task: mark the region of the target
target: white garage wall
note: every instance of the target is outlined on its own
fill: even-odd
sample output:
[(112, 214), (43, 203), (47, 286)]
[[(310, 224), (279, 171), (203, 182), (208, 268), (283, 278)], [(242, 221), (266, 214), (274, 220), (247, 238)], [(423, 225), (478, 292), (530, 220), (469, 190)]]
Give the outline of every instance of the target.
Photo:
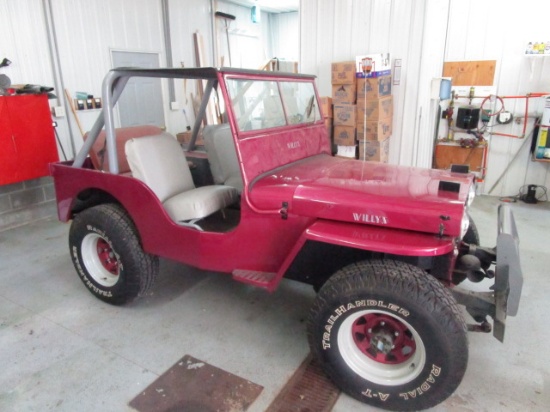
[(393, 85), (394, 107), (394, 130), (390, 146), (390, 162), (396, 164), (430, 167), (431, 163), (433, 144), (434, 107), (428, 96), (428, 88), (431, 78), (441, 76), (445, 39), (444, 34), (448, 11), (448, 2), (431, 0), (341, 0), (336, 2), (329, 0), (301, 0), (301, 67), (303, 72), (317, 74), (321, 94), (330, 95), (330, 63), (336, 61), (353, 60), (356, 55), (389, 51), (394, 59), (402, 59), (401, 85)]
[[(546, 92), (550, 94), (550, 57), (525, 57), (524, 52), (528, 41), (549, 41), (548, 20), (549, 5), (543, 6), (536, 0), (525, 0), (520, 3), (509, 0), (488, 0), (484, 1), (464, 0), (451, 0), (449, 25), (445, 55), (445, 61), (476, 60), (496, 60), (495, 86), (497, 95), (506, 96), (523, 95), (534, 92)], [(530, 136), (528, 141), (500, 136), (491, 136), (486, 183), (483, 189), (486, 194), (494, 187), (491, 194), (502, 196), (515, 195), (524, 184), (535, 184), (550, 187), (550, 174), (549, 163), (534, 162), (530, 160)], [(505, 99), (506, 109), (518, 116), (524, 116), (525, 106), (525, 99)], [(513, 124), (495, 127), (494, 131), (516, 135), (522, 135), (523, 124)], [(542, 99), (530, 99), (530, 114), (535, 115), (542, 111)], [(528, 122), (527, 133), (532, 129), (533, 119)], [(496, 184), (501, 175), (500, 183)]]
[[(71, 94), (81, 91), (100, 96), (103, 77), (111, 67), (111, 50), (159, 53), (160, 67), (166, 66), (166, 58), (163, 31), (162, 0), (0, 0), (0, 37), (2, 41), (1, 57), (8, 56), (13, 62), (12, 66), (2, 69), (1, 73), (5, 73), (12, 79), (12, 83), (33, 83), (55, 86), (59, 99), (50, 101), (51, 106), (66, 105), (62, 88), (68, 89)], [(211, 0), (169, 0), (170, 23), (173, 64), (178, 68), (182, 61), (186, 67), (196, 67), (193, 34), (198, 30), (203, 37), (205, 65), (213, 65)], [(271, 56), (270, 28), (270, 15), (262, 12), (262, 25), (253, 25), (250, 21), (250, 9), (219, 1), (218, 10), (238, 16), (233, 28), (245, 29), (266, 44), (265, 50), (258, 51), (258, 60), (263, 62), (264, 56)], [(183, 113), (184, 108), (191, 123), (194, 119), (190, 99), (185, 97), (182, 82), (175, 86), (177, 110), (172, 110), (168, 100), (167, 82), (163, 80), (164, 108), (167, 128), (172, 134), (185, 130), (187, 122)], [(78, 150), (83, 145), (80, 133), (67, 105), (67, 117), (57, 118), (59, 135), (69, 157), (73, 156), (72, 145)], [(85, 132), (91, 128), (99, 112), (92, 110), (77, 112)], [(55, 30), (57, 42), (51, 41), (52, 52), (48, 40), (48, 26)], [(63, 84), (57, 80), (52, 65), (58, 62)], [(196, 94), (195, 82), (187, 82), (187, 95)], [(58, 61), (55, 57), (55, 49), (58, 53)]]
[[(352, 59), (357, 54), (385, 51), (402, 60), (401, 84), (394, 86), (394, 134), (391, 145), (390, 162), (404, 165), (427, 166), (431, 164), (434, 122), (437, 107), (427, 94), (431, 78), (440, 76), (443, 61), (497, 59), (496, 88), (499, 95), (516, 95), (531, 92), (550, 92), (550, 57), (528, 58), (522, 55), (527, 41), (548, 41), (547, 17), (537, 0), (525, 0), (520, 7), (513, 1), (432, 0), (301, 0), (299, 52), (302, 72), (317, 74), (321, 94), (330, 95), (330, 62)], [(58, 42), (59, 58), (64, 86), (72, 92), (81, 91), (99, 94), (103, 76), (110, 67), (110, 49), (159, 52), (164, 66), (165, 52), (162, 30), (161, 0), (0, 0), (0, 35), (2, 39), (2, 57), (7, 56), (15, 63), (0, 71), (11, 77), (13, 83), (33, 83), (57, 86), (56, 92), (61, 98), (63, 93), (52, 68), (47, 26), (50, 5)], [(521, 141), (495, 135), (491, 139), (485, 193), (504, 175), (491, 194), (512, 196), (525, 184), (550, 185), (549, 164), (529, 161), (527, 144), (523, 146)], [(212, 65), (210, 0), (169, 0), (174, 65), (182, 61), (189, 67), (194, 66), (192, 33), (198, 30), (203, 34), (208, 63)], [(275, 18), (262, 13), (261, 37), (267, 39), (271, 33), (267, 28), (270, 23), (275, 31), (265, 51), (265, 57), (281, 57), (281, 44), (297, 46), (293, 35), (278, 43), (276, 31), (287, 35), (285, 27), (294, 16), (280, 15)], [(185, 128), (181, 110), (171, 111), (166, 97), (165, 108), (168, 130), (175, 133)], [(219, 1), (220, 10), (236, 15), (240, 24), (247, 22), (248, 10)], [(66, 151), (71, 154), (68, 117), (58, 119), (60, 137)], [(89, 129), (97, 112), (80, 112), (80, 116), (85, 129)], [(506, 133), (519, 134), (522, 127), (515, 124), (497, 129)], [(507, 103), (507, 109), (515, 113), (523, 112), (523, 102)], [(73, 121), (71, 127), (77, 149), (80, 144), (79, 133)], [(176, 87), (176, 99), (184, 106), (183, 87)], [(540, 107), (532, 104), (532, 115)], [(54, 100), (51, 105), (65, 105)]]
[(272, 44), (273, 42), (273, 49), (271, 57), (276, 57), (291, 61), (299, 61), (300, 55), (300, 47), (299, 12), (287, 12), (289, 13), (271, 14), (271, 28), (273, 35)]
[[(428, 95), (431, 78), (441, 76), (443, 61), (497, 59), (496, 88), (499, 95), (517, 95), (532, 92), (550, 92), (550, 58), (527, 58), (522, 55), (528, 41), (548, 41), (547, 17), (537, 0), (526, 0), (519, 5), (511, 0), (501, 1), (448, 0), (444, 1), (426, 0), (301, 0), (301, 67), (303, 72), (317, 74), (321, 94), (330, 95), (330, 62), (348, 60), (359, 54), (389, 51), (394, 59), (402, 59), (401, 85), (393, 86), (394, 104), (394, 131), (390, 146), (390, 162), (396, 164), (429, 167), (431, 163), (437, 105)], [(504, 177), (491, 193), (495, 195), (516, 195), (521, 186), (528, 183), (550, 186), (549, 164), (529, 161), (527, 142), (516, 160), (512, 160), (522, 144), (521, 140), (495, 136), (491, 139), (486, 182), (480, 189), (486, 194), (505, 171)], [(508, 127), (498, 127), (499, 132), (514, 134), (521, 133), (522, 127), (514, 124)], [(506, 102), (507, 108), (517, 114), (524, 110), (523, 100), (516, 104)], [(537, 105), (530, 111), (535, 114)]]
[[(53, 22), (57, 37), (57, 47), (64, 86), (73, 95), (78, 91), (101, 96), (101, 86), (104, 76), (111, 67), (111, 49), (128, 51), (151, 52), (160, 53), (162, 66), (164, 62), (164, 50), (162, 34), (162, 13), (160, 1), (138, 0), (106, 0), (98, 1), (76, 0), (71, 1), (61, 0), (50, 0)], [(89, 131), (99, 114), (99, 110), (78, 111), (78, 115), (84, 131)], [(80, 133), (71, 115), (67, 113), (72, 124), (73, 137), (77, 151), (82, 143)]]
[[(0, 60), (7, 56), (12, 62), (11, 66), (0, 69), (0, 73), (5, 74), (10, 78), (12, 84), (35, 84), (56, 87), (47, 32), (44, 9), (40, 0), (0, 0)], [(71, 141), (66, 122), (60, 120), (58, 130), (61, 142), (68, 157), (72, 156)], [(58, 99), (51, 99), (49, 105), (54, 106), (58, 105)], [(62, 90), (55, 89), (55, 94), (63, 99)]]

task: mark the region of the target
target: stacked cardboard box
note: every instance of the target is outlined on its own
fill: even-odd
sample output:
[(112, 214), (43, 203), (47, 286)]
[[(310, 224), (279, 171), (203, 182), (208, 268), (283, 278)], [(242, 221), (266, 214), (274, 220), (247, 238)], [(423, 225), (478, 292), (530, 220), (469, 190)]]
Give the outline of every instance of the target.
[(332, 63), (332, 67), (331, 80), (332, 84), (333, 118), (333, 123), (334, 127), (333, 134), (334, 143), (337, 149), (336, 152), (338, 156), (349, 157), (355, 157), (356, 139), (356, 93), (357, 89), (356, 82), (356, 65), (354, 61), (349, 61), (345, 62), (338, 62)]
[(321, 97), (321, 108), (320, 106), (322, 116), (327, 130), (327, 133), (331, 142), (333, 141), (332, 133), (333, 125), (333, 119), (332, 98), (330, 97)]
[(359, 143), (358, 158), (362, 159), (383, 162), (388, 162), (389, 142), (392, 132), (393, 108), (393, 99), (391, 95), (391, 74), (383, 73), (372, 73), (373, 77), (362, 77), (357, 79), (357, 112), (356, 116), (357, 138)]

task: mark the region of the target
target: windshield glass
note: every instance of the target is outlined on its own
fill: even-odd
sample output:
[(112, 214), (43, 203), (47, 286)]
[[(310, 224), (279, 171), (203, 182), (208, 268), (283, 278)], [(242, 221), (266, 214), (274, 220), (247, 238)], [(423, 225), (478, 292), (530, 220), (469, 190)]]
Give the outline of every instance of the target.
[(246, 131), (264, 129), (296, 124), (311, 123), (321, 118), (316, 99), (313, 83), (286, 80), (278, 81), (245, 80), (240, 79), (227, 79), (227, 85), (232, 105), (240, 131)]

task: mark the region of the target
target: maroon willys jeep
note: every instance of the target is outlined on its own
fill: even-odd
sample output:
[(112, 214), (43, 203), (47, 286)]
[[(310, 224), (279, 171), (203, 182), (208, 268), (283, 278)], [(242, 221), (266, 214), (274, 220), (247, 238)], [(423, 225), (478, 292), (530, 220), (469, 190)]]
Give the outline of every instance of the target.
[[(503, 341), (506, 316), (517, 314), (522, 286), (517, 230), (509, 208), (499, 208), (497, 247), (480, 247), (478, 233), (467, 211), (475, 193), (475, 179), (473, 174), (395, 166), (333, 157), (321, 113), (313, 76), (223, 68), (171, 69), (120, 68), (110, 71), (103, 82), (103, 110), (74, 161), (52, 164), (60, 221), (72, 221), (69, 238), (70, 253), (78, 275), (93, 295), (111, 304), (124, 304), (149, 291), (157, 274), (159, 257), (169, 258), (202, 269), (232, 274), (233, 279), (273, 291), (284, 276), (311, 284), (318, 292), (307, 326), (311, 352), (337, 386), (356, 399), (388, 410), (414, 410), (432, 407), (447, 398), (458, 387), (466, 369), (468, 354), (467, 330), (490, 332)], [(136, 76), (158, 78), (203, 79), (206, 86), (186, 153), (173, 136), (152, 125), (115, 130), (113, 108), (129, 78)], [(478, 281), (494, 278), (494, 286), (485, 292), (474, 292), (455, 287), (466, 279)], [(210, 104), (221, 123), (201, 127)], [(193, 150), (200, 130), (204, 139), (205, 155)], [(464, 305), (468, 315), (468, 326), (458, 305)]]

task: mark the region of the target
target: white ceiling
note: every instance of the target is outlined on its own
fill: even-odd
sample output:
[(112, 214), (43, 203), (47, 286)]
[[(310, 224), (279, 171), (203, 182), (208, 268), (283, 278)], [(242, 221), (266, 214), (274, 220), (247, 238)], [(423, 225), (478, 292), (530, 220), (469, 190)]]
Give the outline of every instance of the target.
[(226, 1), (247, 7), (251, 7), (254, 5), (260, 6), (260, 9), (266, 12), (274, 13), (293, 12), (299, 10), (299, 0), (237, 0), (226, 0)]

